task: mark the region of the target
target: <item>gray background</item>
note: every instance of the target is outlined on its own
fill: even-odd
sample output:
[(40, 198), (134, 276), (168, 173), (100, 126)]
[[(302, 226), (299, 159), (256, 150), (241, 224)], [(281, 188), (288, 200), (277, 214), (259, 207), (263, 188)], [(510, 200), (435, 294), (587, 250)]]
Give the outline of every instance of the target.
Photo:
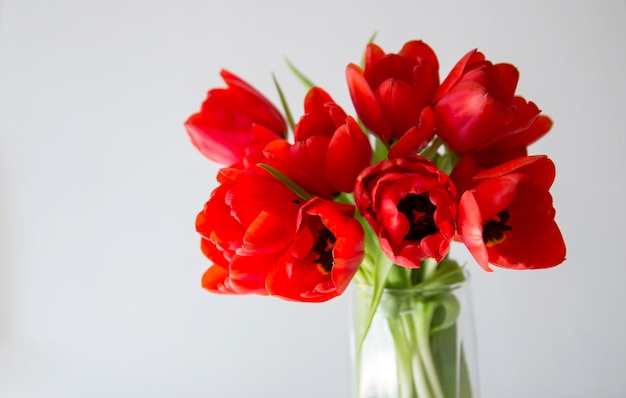
[[(623, 369), (626, 350), (624, 315), (626, 268), (622, 265), (626, 235), (624, 198), (626, 81), (626, 6), (624, 1), (572, 2), (479, 2), (319, 0), (315, 1), (85, 0), (3, 0), (0, 9), (0, 397), (215, 397), (340, 398), (349, 396), (349, 296), (315, 306), (258, 297), (224, 297), (205, 293), (198, 282), (208, 263), (200, 254), (193, 220), (215, 185), (216, 168), (193, 149), (181, 125), (188, 115), (197, 110), (208, 88), (222, 85), (217, 72), (225, 66), (277, 100), (270, 73), (275, 72), (298, 114), (304, 92), (282, 62), (285, 55), (351, 110), (343, 72), (347, 62), (358, 61), (369, 35), (378, 30), (378, 43), (387, 51), (397, 51), (406, 40), (422, 38), (438, 52), (443, 77), (458, 58), (476, 46), (494, 61), (515, 63), (522, 72), (518, 93), (536, 102), (556, 122), (552, 133), (531, 148), (531, 153), (547, 153), (557, 164), (557, 178), (553, 189), (558, 221), (568, 244), (568, 261), (556, 269), (534, 272), (484, 272), (474, 265), (472, 284), (483, 397), (624, 397)], [(453, 254), (463, 258), (468, 254), (455, 245)]]

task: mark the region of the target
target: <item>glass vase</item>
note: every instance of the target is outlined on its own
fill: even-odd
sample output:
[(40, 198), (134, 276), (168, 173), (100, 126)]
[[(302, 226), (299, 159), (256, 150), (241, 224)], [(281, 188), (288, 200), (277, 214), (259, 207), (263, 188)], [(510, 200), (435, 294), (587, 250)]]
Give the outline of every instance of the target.
[(368, 328), (366, 320), (372, 300), (372, 286), (356, 284), (353, 289), (354, 323), (354, 345), (353, 366), (354, 386), (353, 397), (358, 398), (478, 398), (479, 394), (472, 310), (468, 289), (467, 276), (463, 282), (436, 288), (384, 289), (379, 304)]

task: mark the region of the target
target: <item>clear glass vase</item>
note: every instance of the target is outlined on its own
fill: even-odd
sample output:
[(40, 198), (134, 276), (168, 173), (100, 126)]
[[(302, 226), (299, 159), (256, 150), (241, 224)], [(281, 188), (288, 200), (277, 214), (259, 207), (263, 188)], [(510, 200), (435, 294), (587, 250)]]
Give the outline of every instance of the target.
[(372, 286), (355, 284), (353, 301), (354, 311), (354, 344), (353, 367), (354, 385), (353, 396), (357, 398), (479, 398), (472, 309), (468, 289), (467, 276), (463, 282), (436, 288), (385, 289), (367, 332), (365, 330), (373, 292)]

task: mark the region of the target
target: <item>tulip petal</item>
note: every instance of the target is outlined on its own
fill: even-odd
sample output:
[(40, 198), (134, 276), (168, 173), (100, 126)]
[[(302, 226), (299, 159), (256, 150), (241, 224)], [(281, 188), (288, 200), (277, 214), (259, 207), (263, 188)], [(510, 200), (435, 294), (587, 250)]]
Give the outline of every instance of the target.
[(476, 63), (481, 62), (485, 60), (485, 56), (476, 49), (473, 49), (463, 56), (455, 65), (451, 71), (439, 87), (439, 88), (432, 101), (436, 102), (442, 98), (461, 78), (467, 66)]
[(276, 253), (271, 254), (250, 256), (235, 256), (230, 264), (229, 275), (230, 286), (236, 294), (256, 294), (267, 295), (268, 293), (265, 284), (268, 272), (280, 258), (280, 255)]
[(497, 71), (497, 80), (490, 88), (491, 92), (497, 100), (506, 103), (510, 103), (514, 95), (519, 78), (519, 72), (514, 65), (503, 63), (494, 65)]
[(477, 147), (487, 140), (494, 130), (500, 114), (499, 106), (483, 87), (471, 82), (465, 82), (453, 87), (433, 108), (437, 133), (454, 152), (463, 153)]
[(372, 155), (372, 150), (368, 139), (362, 131), (355, 120), (350, 117), (345, 124), (336, 130), (328, 146), (328, 151), (326, 161), (326, 173), (329, 180), (338, 192), (352, 192), (354, 188), (354, 184), (359, 172), (369, 165)]
[(419, 119), (421, 108), (414, 108), (406, 104), (418, 104), (417, 99), (411, 86), (403, 81), (393, 79), (389, 79), (379, 85), (375, 93), (376, 99), (380, 105), (385, 117), (389, 122), (391, 131), (391, 135), (387, 143), (398, 140), (408, 129), (419, 124)]
[(229, 278), (229, 274), (228, 269), (222, 267), (217, 265), (213, 265), (207, 269), (203, 275), (201, 283), (203, 288), (210, 291), (214, 293), (231, 294), (235, 293), (235, 292), (230, 285)]
[(351, 98), (355, 108), (363, 124), (381, 138), (384, 142), (388, 142), (390, 134), (390, 128), (384, 118), (382, 109), (378, 103), (374, 94), (369, 84), (365, 78), (360, 68), (354, 64), (350, 64), (346, 69), (346, 77)]
[(364, 67), (366, 70), (370, 69), (372, 65), (376, 64), (379, 60), (385, 56), (384, 52), (379, 46), (374, 43), (368, 43), (365, 53), (364, 58)]
[(430, 46), (420, 40), (413, 40), (415, 41), (410, 41), (404, 44), (402, 48), (399, 52), (399, 54), (405, 55), (411, 58), (420, 60), (421, 63), (429, 65), (436, 70), (438, 70), (439, 66), (438, 60), (435, 53)]
[(486, 271), (493, 271), (489, 266), (489, 257), (486, 246), (483, 240), (483, 218), (478, 205), (474, 197), (474, 191), (470, 190), (465, 192), (462, 196), (459, 203), (459, 215), (458, 229), (462, 240), (478, 264)]
[(435, 134), (435, 126), (434, 117), (431, 108), (424, 108), (421, 113), (419, 121), (419, 124), (412, 127), (392, 146), (388, 154), (388, 158), (396, 158), (416, 154), (423, 150), (433, 138)]
[(220, 74), (231, 90), (234, 90), (237, 94), (238, 105), (241, 109), (245, 109), (246, 114), (250, 115), (251, 119), (256, 123), (264, 125), (270, 130), (279, 133), (279, 135), (284, 137), (287, 129), (286, 122), (278, 109), (263, 95), (253, 87), (242, 79), (227, 70), (222, 70)]

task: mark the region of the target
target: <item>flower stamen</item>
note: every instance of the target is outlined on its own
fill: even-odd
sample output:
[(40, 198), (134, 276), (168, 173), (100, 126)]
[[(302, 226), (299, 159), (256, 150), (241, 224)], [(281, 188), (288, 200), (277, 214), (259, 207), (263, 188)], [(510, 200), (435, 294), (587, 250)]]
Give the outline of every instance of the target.
[(512, 230), (512, 227), (506, 224), (510, 217), (510, 214), (507, 209), (505, 209), (497, 214), (494, 218), (490, 220), (483, 224), (483, 240), (487, 246), (492, 246), (501, 243), (505, 238), (505, 232)]
[(334, 245), (337, 239), (333, 233), (327, 228), (318, 229), (318, 236), (315, 244), (312, 248), (312, 251), (317, 254), (317, 258), (313, 262), (317, 264), (320, 271), (324, 274), (330, 273), (334, 264), (333, 251)]
[(439, 230), (434, 221), (434, 213), (437, 208), (430, 200), (427, 194), (418, 194), (410, 193), (398, 202), (397, 210), (404, 214), (409, 222), (409, 230), (403, 239), (411, 241), (420, 241), (427, 236), (438, 232)]

